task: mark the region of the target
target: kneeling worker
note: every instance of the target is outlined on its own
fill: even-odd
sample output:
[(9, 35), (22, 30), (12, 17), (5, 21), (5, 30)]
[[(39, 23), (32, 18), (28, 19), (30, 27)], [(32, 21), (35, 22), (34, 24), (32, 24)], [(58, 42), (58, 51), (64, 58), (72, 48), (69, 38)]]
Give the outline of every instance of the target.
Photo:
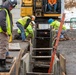
[(16, 22), (17, 26), (20, 30), (21, 31), (21, 35), (22, 41), (26, 41), (25, 42), (29, 40), (26, 40), (25, 31), (26, 29), (30, 23), (30, 22), (35, 20), (35, 16), (31, 15), (33, 16), (26, 16), (20, 19)]
[[(56, 35), (58, 33), (58, 30), (60, 26), (60, 22), (58, 20), (55, 20), (51, 18), (48, 20), (48, 22), (50, 24), (50, 26), (52, 26), (53, 30), (55, 30), (56, 31)], [(62, 32), (61, 31), (60, 40), (66, 40), (65, 35), (66, 34), (66, 26), (64, 24), (62, 28)], [(56, 36), (57, 36), (57, 35)]]
[[(33, 21), (32, 20), (28, 26), (25, 31), (25, 35), (27, 40), (32, 39), (34, 36), (34, 32), (33, 27), (35, 26), (35, 22)], [(21, 34), (21, 32), (19, 28), (18, 27), (18, 32), (17, 30), (18, 34), (15, 38), (16, 39), (22, 39)]]

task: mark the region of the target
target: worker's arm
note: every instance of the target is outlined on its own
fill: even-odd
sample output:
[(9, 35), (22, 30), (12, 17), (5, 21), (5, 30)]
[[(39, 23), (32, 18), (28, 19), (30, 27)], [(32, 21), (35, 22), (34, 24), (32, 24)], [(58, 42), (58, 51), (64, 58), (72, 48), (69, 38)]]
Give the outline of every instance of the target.
[(0, 21), (0, 25), (2, 29), (4, 32), (5, 34), (7, 32), (6, 23), (6, 14), (5, 10), (1, 10), (3, 11), (0, 11), (0, 18), (1, 16)]
[(34, 36), (34, 32), (32, 27), (30, 26), (32, 25), (29, 25), (26, 30), (27, 33), (31, 34), (32, 39)]
[(24, 28), (26, 29), (31, 21), (31, 19), (28, 19)]

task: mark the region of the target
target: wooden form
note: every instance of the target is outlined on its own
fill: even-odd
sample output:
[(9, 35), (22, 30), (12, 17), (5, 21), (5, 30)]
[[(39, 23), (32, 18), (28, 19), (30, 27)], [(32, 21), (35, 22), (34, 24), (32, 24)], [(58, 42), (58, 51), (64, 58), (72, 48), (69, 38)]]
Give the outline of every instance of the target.
[[(19, 69), (22, 56), (22, 55), (24, 52), (24, 50), (20, 49), (19, 44), (17, 43), (11, 43), (9, 47), (9, 50), (11, 54), (16, 53), (13, 57), (14, 57), (13, 62), (12, 60), (11, 66), (9, 72), (0, 72), (0, 75), (19, 75)], [(28, 48), (28, 47), (25, 46), (25, 48), (29, 49)], [(29, 46), (29, 45), (30, 44), (26, 45)]]
[(63, 55), (60, 54), (60, 66), (62, 74), (63, 75), (67, 75), (65, 74), (66, 72), (66, 60), (63, 56)]

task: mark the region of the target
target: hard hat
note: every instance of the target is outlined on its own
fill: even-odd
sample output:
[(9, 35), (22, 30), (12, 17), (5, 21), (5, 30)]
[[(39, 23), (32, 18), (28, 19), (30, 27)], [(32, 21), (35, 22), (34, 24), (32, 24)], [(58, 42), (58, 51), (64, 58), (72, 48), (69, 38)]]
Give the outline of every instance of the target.
[(48, 21), (49, 24), (53, 22), (54, 21), (51, 17)]
[(8, 0), (10, 4), (13, 8), (17, 5), (17, 0)]

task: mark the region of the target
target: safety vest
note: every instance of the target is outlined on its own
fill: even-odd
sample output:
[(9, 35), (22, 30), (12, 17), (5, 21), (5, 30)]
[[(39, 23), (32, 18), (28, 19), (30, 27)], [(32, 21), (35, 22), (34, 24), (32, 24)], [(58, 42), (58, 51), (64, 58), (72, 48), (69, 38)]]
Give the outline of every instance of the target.
[(55, 4), (57, 3), (57, 0), (48, 0), (48, 3)]
[[(26, 29), (25, 33), (26, 37), (30, 34), (33, 39), (34, 35), (34, 32), (32, 26), (31, 27), (30, 23)], [(20, 33), (22, 32), (20, 30), (19, 27), (17, 32)]]
[(18, 22), (23, 26), (25, 26), (25, 25), (27, 21), (27, 19), (30, 19), (30, 17), (26, 16), (22, 18), (17, 21)]
[[(6, 18), (7, 30), (8, 35), (9, 35), (13, 34), (11, 33), (11, 29), (10, 18), (8, 12), (5, 8), (1, 8), (3, 9), (0, 8), (0, 12), (1, 10), (5, 10), (6, 12)], [(0, 25), (0, 32), (4, 32), (3, 31), (1, 27)]]
[[(49, 25), (51, 26), (56, 30), (58, 30), (60, 26), (60, 22), (56, 20)], [(66, 30), (66, 26), (64, 25), (63, 24), (62, 30)]]

